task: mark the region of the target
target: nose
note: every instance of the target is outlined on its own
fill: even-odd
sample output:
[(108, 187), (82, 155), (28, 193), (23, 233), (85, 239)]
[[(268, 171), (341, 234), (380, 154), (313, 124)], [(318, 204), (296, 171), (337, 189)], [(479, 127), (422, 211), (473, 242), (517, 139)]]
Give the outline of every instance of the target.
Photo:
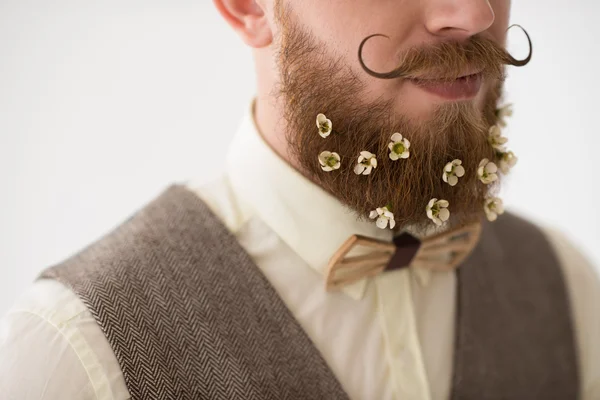
[(492, 25), (495, 19), (495, 14), (488, 0), (431, 0), (427, 2), (425, 20), (426, 28), (432, 34), (449, 39), (461, 41), (486, 30)]

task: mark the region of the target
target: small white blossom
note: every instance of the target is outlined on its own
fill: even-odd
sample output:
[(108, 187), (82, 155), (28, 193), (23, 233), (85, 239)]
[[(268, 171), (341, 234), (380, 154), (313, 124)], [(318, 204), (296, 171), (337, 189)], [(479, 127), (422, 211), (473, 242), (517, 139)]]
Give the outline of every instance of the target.
[(323, 114), (318, 114), (316, 121), (317, 126), (319, 130), (319, 135), (324, 138), (328, 137), (332, 131), (332, 122)]
[(358, 158), (358, 162), (353, 171), (358, 175), (369, 175), (373, 169), (377, 167), (377, 160), (375, 155), (367, 151), (362, 151)]
[(458, 182), (458, 178), (462, 177), (465, 173), (465, 168), (461, 165), (462, 161), (458, 159), (453, 160), (453, 161), (446, 164), (443, 171), (443, 181), (447, 183), (451, 186), (455, 186)]
[(496, 110), (496, 115), (498, 119), (498, 123), (501, 127), (505, 127), (507, 125), (506, 120), (507, 118), (512, 116), (513, 114), (512, 104), (506, 104), (505, 106), (501, 107)]
[(505, 147), (504, 146), (508, 140), (506, 137), (502, 136), (501, 128), (497, 125), (493, 125), (495, 126), (490, 127), (489, 132), (488, 141), (493, 148), (499, 151), (504, 151)]
[(438, 226), (440, 226), (449, 219), (450, 213), (448, 209), (449, 202), (445, 200), (439, 200), (436, 198), (431, 199), (426, 207), (426, 212), (428, 217)]
[(485, 184), (490, 184), (498, 179), (497, 171), (498, 171), (497, 165), (491, 162), (486, 158), (481, 161), (477, 173), (479, 178), (481, 182)]
[(511, 150), (507, 152), (498, 152), (499, 162), (499, 167), (503, 174), (508, 174), (510, 171), (512, 167), (514, 167), (518, 160), (518, 159)]
[(503, 214), (504, 210), (503, 201), (499, 198), (495, 197), (491, 197), (486, 199), (484, 203), (484, 209), (486, 216), (489, 221), (495, 221), (499, 215)]
[(328, 172), (339, 169), (341, 164), (340, 161), (340, 157), (338, 153), (326, 151), (323, 151), (318, 158), (321, 165), (322, 170)]
[(409, 150), (410, 142), (399, 133), (394, 133), (391, 137), (391, 141), (388, 146), (390, 151), (389, 156), (391, 160), (405, 159), (409, 157), (410, 153)]
[(395, 221), (393, 213), (390, 210), (388, 206), (384, 206), (370, 212), (369, 218), (373, 219), (377, 218), (376, 222), (376, 226), (381, 229), (386, 229), (389, 221), (389, 229), (393, 229), (395, 225)]

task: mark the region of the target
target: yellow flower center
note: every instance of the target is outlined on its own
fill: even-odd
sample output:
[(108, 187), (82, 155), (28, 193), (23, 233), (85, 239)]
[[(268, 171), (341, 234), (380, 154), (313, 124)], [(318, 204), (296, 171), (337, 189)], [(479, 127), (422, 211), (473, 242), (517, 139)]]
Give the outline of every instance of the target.
[(394, 153), (399, 154), (399, 155), (405, 152), (405, 148), (402, 142), (399, 142), (394, 144), (393, 149)]
[(330, 124), (328, 122), (324, 122), (320, 124), (320, 132), (323, 133), (327, 133), (330, 129)]
[(326, 161), (327, 166), (332, 167), (334, 167), (337, 163), (337, 158), (336, 158), (333, 156), (329, 156)]

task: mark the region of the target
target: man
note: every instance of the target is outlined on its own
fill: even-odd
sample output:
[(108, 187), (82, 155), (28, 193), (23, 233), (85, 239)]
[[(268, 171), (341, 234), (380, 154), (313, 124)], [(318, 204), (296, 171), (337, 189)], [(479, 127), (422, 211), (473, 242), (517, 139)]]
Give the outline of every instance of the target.
[(600, 284), (593, 269), (561, 235), (544, 231), (504, 210), (497, 189), (516, 161), (502, 133), (510, 109), (499, 106), (505, 65), (524, 66), (504, 51), (510, 0), (330, 1), (308, 0), (213, 0), (222, 16), (254, 50), (259, 92), (227, 156), (227, 168), (222, 178), (209, 185), (174, 185), (107, 236), (60, 265), (45, 270), (4, 319), (0, 344), (0, 394), (8, 399), (600, 399)]

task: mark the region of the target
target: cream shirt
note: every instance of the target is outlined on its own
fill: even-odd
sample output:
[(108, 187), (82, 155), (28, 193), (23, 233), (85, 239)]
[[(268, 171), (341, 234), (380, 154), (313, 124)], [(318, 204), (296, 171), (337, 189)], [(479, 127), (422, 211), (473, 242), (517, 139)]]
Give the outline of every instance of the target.
[[(323, 273), (329, 259), (340, 245), (353, 233), (390, 240), (391, 232), (378, 229), (373, 223), (359, 221), (334, 198), (307, 180), (275, 154), (260, 136), (249, 111), (230, 149), (226, 172), (222, 178), (205, 186), (188, 181), (187, 186), (205, 201), (236, 237), (268, 279), (315, 344), (351, 399), (388, 399), (435, 400), (448, 398), (451, 385), (455, 317), (456, 277), (454, 272), (435, 273), (413, 270), (393, 271), (359, 282), (336, 293), (325, 292)], [(71, 291), (56, 281), (40, 280), (30, 286), (0, 323), (0, 398), (14, 400), (113, 399), (121, 400), (130, 398), (116, 359), (107, 341), (88, 310)], [(572, 303), (581, 365), (583, 400), (600, 400), (600, 283), (592, 266), (562, 237), (554, 231), (547, 231), (561, 261)]]

